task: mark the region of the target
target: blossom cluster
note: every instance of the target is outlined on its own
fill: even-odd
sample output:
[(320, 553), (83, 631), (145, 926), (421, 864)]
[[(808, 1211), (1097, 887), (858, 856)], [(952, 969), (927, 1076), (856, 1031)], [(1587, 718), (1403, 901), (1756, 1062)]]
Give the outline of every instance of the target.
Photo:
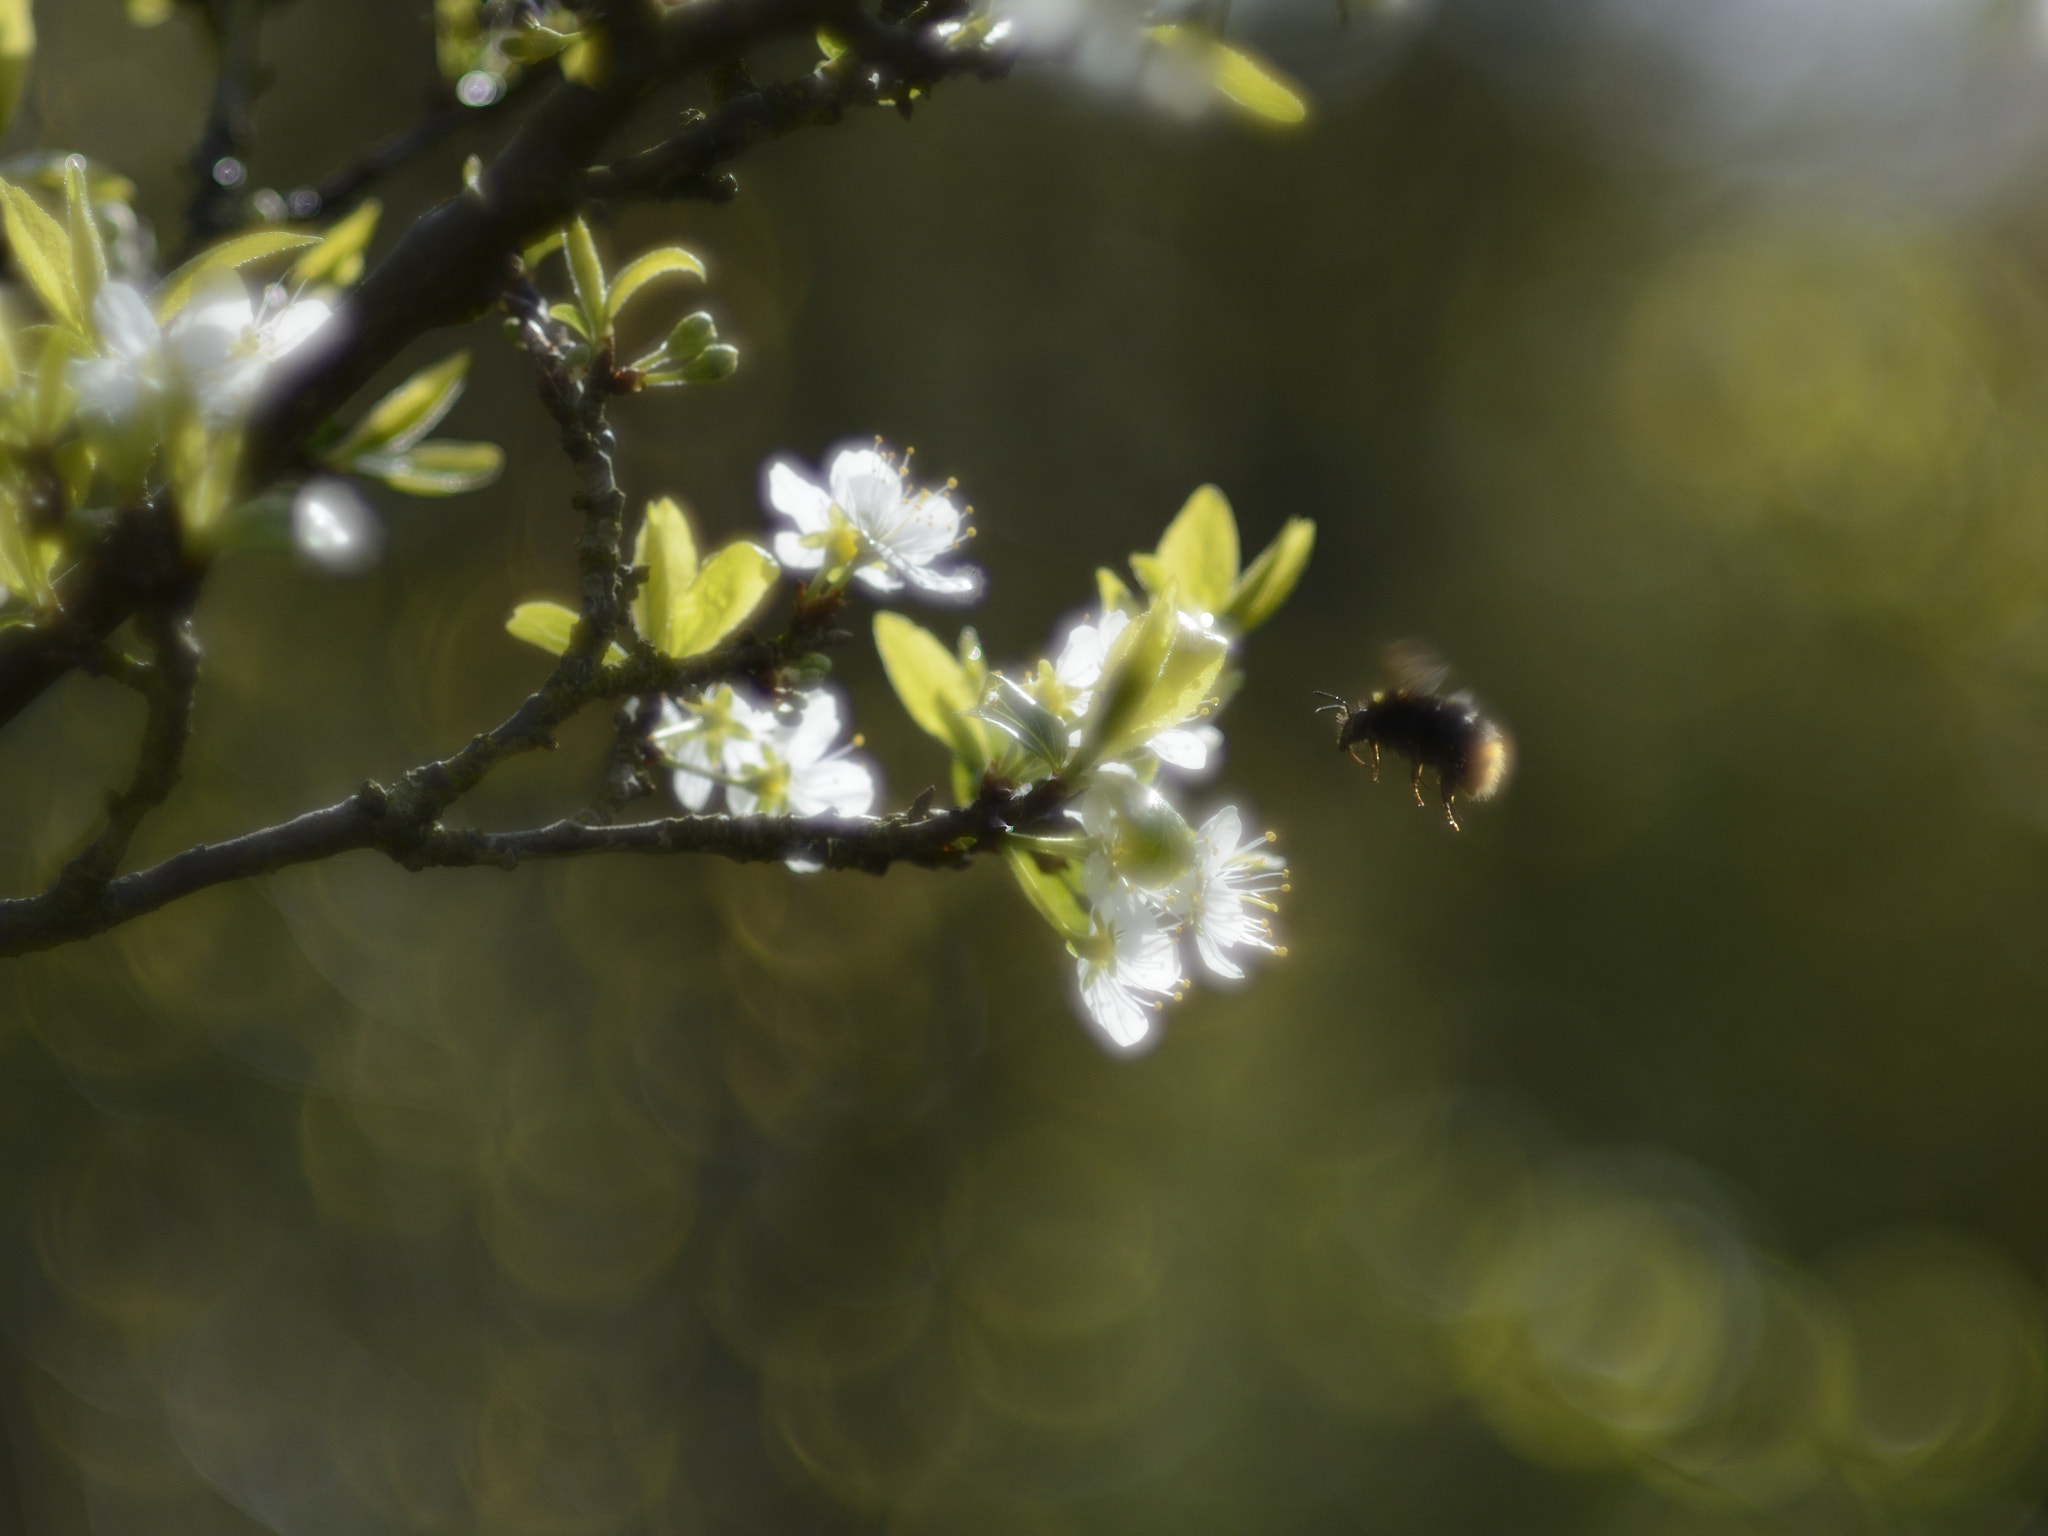
[[(892, 683), (911, 717), (952, 751), (954, 796), (963, 805), (994, 784), (1020, 794), (1051, 783), (1063, 808), (1056, 822), (1013, 830), (1005, 848), (1018, 884), (1070, 949), (1081, 1016), (1112, 1049), (1131, 1052), (1153, 1041), (1160, 1009), (1186, 992), (1192, 968), (1230, 980), (1242, 976), (1245, 953), (1280, 951), (1269, 920), (1286, 871), (1267, 834), (1245, 835), (1243, 814), (1227, 805), (1195, 827), (1177, 805), (1178, 786), (1215, 768), (1223, 742), (1213, 718), (1236, 681), (1227, 669), (1235, 642), (1273, 613), (1293, 588), (1313, 545), (1313, 525), (1297, 518), (1249, 568), (1240, 569), (1236, 522), (1221, 492), (1205, 486), (1190, 498), (1153, 552), (1132, 557), (1142, 599), (1109, 571), (1098, 572), (1098, 608), (1067, 628), (1054, 654), (1014, 673), (989, 667), (971, 628), (951, 648), (899, 613), (877, 614), (875, 639)], [(981, 591), (981, 573), (956, 557), (971, 532), (953, 485), (924, 489), (881, 444), (841, 447), (818, 474), (781, 459), (764, 474), (764, 501), (789, 524), (771, 542), (780, 565), (807, 584), (810, 601), (857, 586), (875, 595), (967, 600)], [(725, 685), (699, 696), (665, 701), (651, 740), (670, 767), (677, 800), (698, 812), (720, 794), (733, 812), (866, 815), (877, 793), (872, 769), (841, 745), (838, 702), (823, 690), (799, 694), (778, 712)]]
[(19, 179), (0, 178), (0, 212), (12, 261), (42, 311), (43, 324), (0, 325), (0, 623), (53, 608), (53, 577), (74, 545), (121, 511), (166, 496), (192, 556), (232, 547), (292, 548), (321, 568), (348, 572), (375, 560), (382, 526), (353, 479), (374, 478), (410, 494), (443, 495), (487, 485), (503, 462), (496, 445), (426, 439), (461, 391), (468, 358), (460, 353), (399, 386), (347, 433), (331, 430), (308, 454), (321, 471), (261, 496), (244, 498), (239, 484), (244, 427), (281, 359), (315, 342), (330, 320), (338, 292), (358, 278), (380, 208), (368, 200), (320, 234), (271, 224), (238, 232), (164, 276), (154, 270), (155, 240), (129, 204), (134, 188), (118, 176), (75, 155), (8, 163)]

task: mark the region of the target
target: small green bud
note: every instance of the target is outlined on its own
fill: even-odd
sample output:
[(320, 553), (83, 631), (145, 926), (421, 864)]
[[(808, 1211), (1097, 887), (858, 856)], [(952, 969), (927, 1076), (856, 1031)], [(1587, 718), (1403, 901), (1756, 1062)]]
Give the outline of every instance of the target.
[(717, 339), (716, 323), (708, 312), (700, 311), (686, 316), (674, 327), (662, 347), (665, 362), (670, 366), (680, 367), (696, 359)]
[(692, 384), (706, 384), (718, 382), (730, 376), (738, 367), (739, 355), (737, 349), (727, 344), (716, 344), (708, 347), (681, 369), (681, 376), (684, 382)]
[(787, 686), (798, 691), (807, 691), (822, 685), (832, 671), (832, 662), (829, 656), (821, 652), (813, 652), (798, 658), (784, 669), (784, 679)]

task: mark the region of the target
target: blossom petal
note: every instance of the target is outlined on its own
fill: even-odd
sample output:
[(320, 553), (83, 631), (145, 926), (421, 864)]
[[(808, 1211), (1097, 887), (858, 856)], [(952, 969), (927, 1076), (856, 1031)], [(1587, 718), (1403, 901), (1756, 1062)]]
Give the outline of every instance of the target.
[(710, 779), (684, 769), (677, 769), (672, 776), (672, 786), (676, 799), (690, 812), (701, 812), (708, 804), (716, 784)]
[(1144, 1045), (1153, 1032), (1153, 1010), (1140, 1003), (1132, 993), (1106, 972), (1091, 972), (1091, 966), (1082, 962), (1081, 996), (1088, 1021), (1106, 1044), (1119, 1051), (1130, 1052)]
[(924, 593), (937, 596), (974, 598), (980, 594), (983, 584), (982, 571), (971, 565), (965, 565), (948, 572), (942, 572), (922, 564), (904, 564), (900, 569), (909, 582)]
[(319, 299), (307, 299), (287, 305), (263, 330), (266, 351), (273, 358), (280, 357), (299, 346), (328, 322), (332, 315), (331, 306)]
[(896, 519), (904, 498), (902, 472), (875, 448), (843, 448), (834, 457), (827, 472), (830, 497), (856, 526), (871, 534), (884, 532)]
[(907, 560), (915, 564), (923, 564), (953, 548), (960, 540), (963, 515), (946, 494), (927, 492), (905, 500), (885, 534), (888, 543)]
[(854, 571), (855, 577), (871, 590), (878, 593), (887, 594), (900, 591), (905, 583), (886, 564), (863, 564)]
[(825, 558), (823, 548), (805, 544), (802, 533), (787, 531), (776, 533), (773, 543), (775, 557), (785, 569), (801, 571), (815, 570), (822, 565)]
[(1206, 930), (1198, 930), (1196, 937), (1196, 947), (1203, 962), (1213, 974), (1229, 979), (1242, 979), (1244, 971), (1228, 958)]
[(125, 422), (137, 412), (143, 388), (143, 382), (136, 367), (127, 360), (119, 358), (73, 359), (67, 370), (67, 380), (79, 396), (79, 409), (84, 415), (116, 423)]
[(876, 787), (873, 773), (865, 763), (849, 757), (834, 757), (817, 763), (793, 775), (789, 795), (791, 812), (802, 817), (829, 812), (844, 816), (863, 816), (869, 813), (875, 799)]
[(778, 743), (780, 756), (794, 768), (808, 767), (823, 758), (839, 734), (840, 716), (837, 698), (831, 691), (821, 690), (805, 696), (800, 715), (793, 728), (784, 726), (784, 736)]
[(1203, 823), (1197, 834), (1204, 846), (1205, 858), (1212, 849), (1216, 851), (1217, 864), (1238, 851), (1242, 835), (1242, 818), (1236, 806), (1227, 804)]
[(92, 318), (103, 345), (116, 356), (132, 362), (141, 362), (157, 349), (162, 339), (161, 331), (146, 302), (135, 288), (126, 283), (108, 282), (103, 285), (92, 306)]
[[(801, 533), (822, 533), (830, 526), (833, 500), (828, 492), (803, 476), (787, 461), (779, 460), (770, 465), (766, 485), (766, 499), (773, 510), (792, 519)], [(823, 559), (821, 554), (802, 568), (812, 568)]]
[(1187, 772), (1201, 772), (1207, 770), (1212, 747), (1220, 744), (1221, 734), (1213, 726), (1198, 726), (1190, 728), (1174, 728), (1160, 733), (1147, 743), (1149, 750), (1165, 764)]

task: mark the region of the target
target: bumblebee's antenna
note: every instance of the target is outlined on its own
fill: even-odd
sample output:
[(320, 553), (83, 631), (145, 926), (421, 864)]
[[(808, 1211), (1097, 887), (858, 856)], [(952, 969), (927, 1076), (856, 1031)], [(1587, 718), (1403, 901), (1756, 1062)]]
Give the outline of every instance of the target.
[(1354, 712), (1351, 704), (1340, 696), (1321, 690), (1312, 690), (1312, 695), (1332, 700), (1327, 704), (1318, 706), (1316, 712), (1337, 712), (1348, 715)]

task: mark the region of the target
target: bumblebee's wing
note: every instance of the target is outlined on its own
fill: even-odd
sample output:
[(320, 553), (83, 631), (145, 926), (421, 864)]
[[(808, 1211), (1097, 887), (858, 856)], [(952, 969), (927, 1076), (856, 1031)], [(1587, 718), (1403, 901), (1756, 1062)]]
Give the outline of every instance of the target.
[(1394, 641), (1383, 648), (1382, 659), (1396, 687), (1408, 693), (1433, 694), (1439, 693), (1450, 674), (1449, 665), (1426, 643), (1412, 639)]

